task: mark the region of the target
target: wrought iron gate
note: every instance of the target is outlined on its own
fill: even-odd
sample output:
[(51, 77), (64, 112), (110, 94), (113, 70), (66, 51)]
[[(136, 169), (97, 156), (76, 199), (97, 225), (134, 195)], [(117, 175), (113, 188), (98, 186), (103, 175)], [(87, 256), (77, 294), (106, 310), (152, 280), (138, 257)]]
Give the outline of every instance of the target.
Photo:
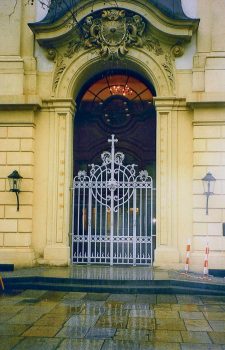
[(111, 143), (111, 153), (106, 151), (101, 154), (102, 165), (90, 164), (90, 176), (84, 171), (79, 171), (78, 176), (74, 177), (73, 188), (73, 219), (72, 242), (72, 258), (74, 263), (88, 263), (121, 264), (144, 265), (153, 263), (153, 227), (152, 223), (153, 205), (153, 181), (146, 171), (141, 171), (137, 175), (135, 169), (135, 165), (123, 165), (124, 154), (120, 152), (115, 153), (115, 143), (119, 141), (113, 136), (107, 141)]

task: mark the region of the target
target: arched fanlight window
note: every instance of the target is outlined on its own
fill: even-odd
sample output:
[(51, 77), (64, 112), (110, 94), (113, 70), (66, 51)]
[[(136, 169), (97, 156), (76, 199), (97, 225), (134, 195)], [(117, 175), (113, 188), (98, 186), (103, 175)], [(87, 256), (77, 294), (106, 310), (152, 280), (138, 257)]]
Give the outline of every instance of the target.
[(132, 118), (138, 117), (139, 118), (146, 114), (152, 108), (153, 98), (153, 94), (147, 85), (142, 81), (133, 76), (125, 74), (114, 74), (110, 75), (107, 75), (91, 84), (82, 97), (79, 108), (79, 112), (83, 115), (91, 117), (99, 115), (105, 124), (112, 127), (119, 127), (127, 123)]

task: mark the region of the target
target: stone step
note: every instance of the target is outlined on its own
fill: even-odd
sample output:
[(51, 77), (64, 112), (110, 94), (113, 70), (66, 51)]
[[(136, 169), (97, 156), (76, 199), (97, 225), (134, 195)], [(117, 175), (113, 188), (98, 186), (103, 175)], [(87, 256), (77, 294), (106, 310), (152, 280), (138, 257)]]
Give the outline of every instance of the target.
[(138, 294), (181, 294), (218, 295), (225, 296), (225, 285), (219, 285), (203, 283), (196, 283), (185, 281), (170, 280), (154, 281), (137, 281), (93, 280), (57, 278), (39, 277), (17, 277), (11, 278), (4, 278), (5, 290), (18, 290), (31, 289), (67, 291), (105, 293), (115, 293)]

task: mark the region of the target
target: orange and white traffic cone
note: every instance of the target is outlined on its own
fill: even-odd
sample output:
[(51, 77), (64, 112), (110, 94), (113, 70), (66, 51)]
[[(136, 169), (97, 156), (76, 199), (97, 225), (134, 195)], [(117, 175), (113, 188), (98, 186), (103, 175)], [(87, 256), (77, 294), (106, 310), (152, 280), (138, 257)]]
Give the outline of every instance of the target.
[(185, 268), (185, 272), (188, 273), (189, 269), (190, 253), (191, 243), (190, 245), (190, 240), (189, 238), (186, 248), (186, 253)]
[(4, 285), (2, 277), (0, 275), (0, 284), (2, 288), (3, 291), (4, 289)]
[(208, 276), (208, 263), (209, 249), (208, 242), (207, 242), (205, 250), (204, 265), (204, 267), (203, 272), (204, 276)]

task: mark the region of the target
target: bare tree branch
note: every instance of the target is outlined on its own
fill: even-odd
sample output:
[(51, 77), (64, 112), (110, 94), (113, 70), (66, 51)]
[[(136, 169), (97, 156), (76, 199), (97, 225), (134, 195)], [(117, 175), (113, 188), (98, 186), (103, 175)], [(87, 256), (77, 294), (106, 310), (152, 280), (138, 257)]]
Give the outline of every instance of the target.
[(12, 10), (8, 16), (9, 16), (9, 22), (11, 18), (11, 17), (15, 12), (18, 1), (19, 0), (15, 0), (15, 2)]

